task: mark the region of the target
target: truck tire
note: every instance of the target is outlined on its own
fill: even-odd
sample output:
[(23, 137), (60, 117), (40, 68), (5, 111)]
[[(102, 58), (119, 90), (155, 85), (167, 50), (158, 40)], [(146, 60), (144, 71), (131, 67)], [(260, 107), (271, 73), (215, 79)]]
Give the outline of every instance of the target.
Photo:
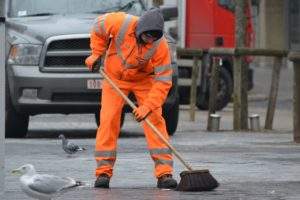
[[(229, 71), (223, 67), (221, 67), (220, 74), (220, 78), (216, 103), (216, 110), (222, 110), (230, 102), (232, 93), (233, 91), (233, 79)], [(201, 110), (208, 110), (209, 106), (209, 93), (210, 81), (207, 85), (206, 91), (207, 91), (205, 94), (201, 93), (201, 90), (199, 86), (198, 88), (197, 99), (196, 106)], [(205, 95), (204, 98), (202, 95)]]
[(29, 120), (29, 116), (24, 114), (19, 113), (14, 109), (10, 99), (8, 90), (6, 87), (6, 94), (5, 113), (5, 137), (10, 138), (22, 138), (26, 136), (28, 129)]
[[(100, 124), (100, 115), (98, 111), (96, 114), (95, 112), (95, 119), (97, 126), (98, 128)], [(122, 112), (120, 126), (121, 128), (123, 126), (125, 118), (125, 112)]]
[(178, 123), (179, 115), (179, 97), (176, 97), (176, 100), (172, 107), (167, 111), (163, 110), (163, 116), (165, 120), (166, 124), (166, 127), (169, 135), (172, 136), (176, 131)]

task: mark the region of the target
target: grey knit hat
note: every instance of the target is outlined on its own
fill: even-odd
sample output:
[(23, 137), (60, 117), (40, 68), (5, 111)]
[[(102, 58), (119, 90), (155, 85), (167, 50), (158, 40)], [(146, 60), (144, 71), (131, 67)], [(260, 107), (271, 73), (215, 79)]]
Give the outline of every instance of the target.
[(160, 9), (156, 8), (154, 8), (147, 11), (139, 18), (136, 29), (135, 33), (137, 38), (140, 38), (141, 34), (145, 32), (155, 32), (158, 39), (162, 37), (164, 28), (164, 19)]

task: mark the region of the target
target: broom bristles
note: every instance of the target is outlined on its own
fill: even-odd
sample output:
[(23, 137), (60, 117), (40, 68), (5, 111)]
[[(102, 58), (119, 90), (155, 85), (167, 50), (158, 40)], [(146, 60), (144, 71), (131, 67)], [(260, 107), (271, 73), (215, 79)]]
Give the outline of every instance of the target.
[(180, 182), (177, 187), (176, 190), (181, 191), (209, 191), (213, 190), (219, 186), (219, 184), (215, 178), (210, 174), (209, 170), (195, 170), (191, 171), (185, 171), (181, 172), (180, 176), (181, 178)]

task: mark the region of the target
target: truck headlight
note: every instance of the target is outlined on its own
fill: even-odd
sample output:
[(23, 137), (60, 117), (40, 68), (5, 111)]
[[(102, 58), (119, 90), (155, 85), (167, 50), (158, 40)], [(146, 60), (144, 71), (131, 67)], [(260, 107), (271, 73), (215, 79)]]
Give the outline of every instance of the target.
[(39, 60), (41, 53), (42, 47), (41, 45), (25, 44), (15, 44), (17, 45), (13, 45), (10, 50), (8, 61), (9, 64), (26, 65), (37, 65), (39, 64)]

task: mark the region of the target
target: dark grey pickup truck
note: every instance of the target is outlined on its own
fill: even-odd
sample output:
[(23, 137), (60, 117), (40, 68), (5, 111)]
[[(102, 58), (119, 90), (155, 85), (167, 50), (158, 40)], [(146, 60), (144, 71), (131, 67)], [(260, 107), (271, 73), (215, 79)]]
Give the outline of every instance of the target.
[[(47, 0), (6, 0), (6, 7), (6, 96), (6, 111), (5, 116), (6, 130), (5, 137), (26, 137), (30, 115), (49, 113), (94, 113), (98, 117), (102, 78), (99, 73), (90, 73), (84, 65), (85, 58), (90, 54), (89, 39), (89, 32), (94, 20), (98, 15), (114, 11), (124, 11), (138, 16), (147, 9), (147, 1), (137, 0), (133, 1), (123, 0), (61, 0), (57, 1)], [(171, 51), (174, 70), (173, 79), (173, 86), (163, 107), (163, 112), (170, 136), (175, 133), (177, 127), (179, 107), (179, 100), (177, 92), (177, 80), (176, 47), (174, 40), (167, 35)], [(129, 108), (125, 106), (123, 112), (130, 112)]]

